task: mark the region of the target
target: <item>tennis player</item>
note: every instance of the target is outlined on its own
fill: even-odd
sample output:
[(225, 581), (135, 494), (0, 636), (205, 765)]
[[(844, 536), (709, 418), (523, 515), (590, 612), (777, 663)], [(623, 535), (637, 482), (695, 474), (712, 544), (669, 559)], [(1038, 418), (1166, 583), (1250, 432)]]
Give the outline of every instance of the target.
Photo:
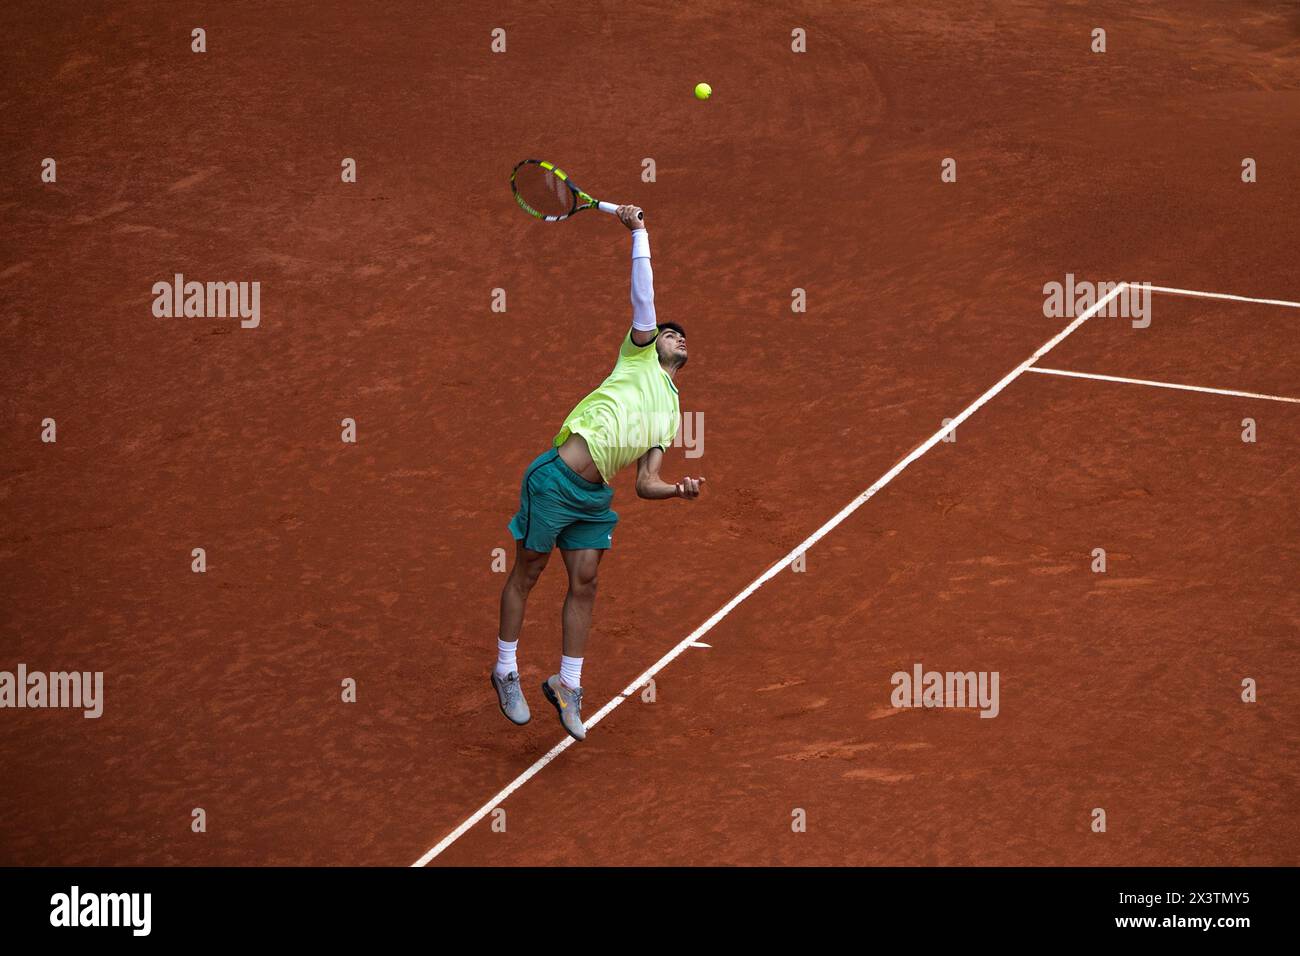
[(680, 324), (656, 322), (649, 240), (642, 211), (636, 206), (619, 206), (617, 216), (632, 233), (631, 294), (632, 328), (621, 344), (613, 372), (568, 414), (550, 448), (529, 465), (522, 480), (519, 510), (508, 526), (517, 543), (515, 561), (501, 594), (497, 662), (490, 678), (506, 718), (521, 726), (531, 719), (518, 674), (517, 645), (528, 596), (558, 545), (568, 574), (568, 589), (562, 612), (563, 644), (559, 671), (541, 684), (543, 695), (556, 709), (564, 729), (577, 740), (584, 740), (581, 676), (596, 590), (598, 564), (611, 543), (618, 515), (610, 509), (613, 476), (632, 462), (637, 461), (636, 492), (646, 499), (697, 498), (704, 479), (687, 477), (673, 484), (659, 477), (664, 453), (675, 437), (680, 416), (676, 375), (687, 362), (686, 334)]

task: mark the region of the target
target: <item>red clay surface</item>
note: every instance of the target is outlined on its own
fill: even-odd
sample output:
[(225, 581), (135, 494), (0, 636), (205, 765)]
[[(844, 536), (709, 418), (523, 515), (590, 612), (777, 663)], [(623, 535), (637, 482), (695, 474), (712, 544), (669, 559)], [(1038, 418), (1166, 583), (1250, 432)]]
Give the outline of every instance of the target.
[[(595, 212), (555, 227), (532, 222), (509, 201), (508, 169), (524, 155), (552, 156), (597, 196), (644, 205), (654, 240), (658, 312), (688, 324), (693, 359), (680, 378), (684, 411), (705, 413), (704, 457), (666, 465), (709, 478), (699, 503), (642, 502), (618, 479), (619, 543), (605, 562), (585, 677), (590, 714), (1066, 323), (1042, 317), (1042, 284), (1075, 275), (1296, 300), (1300, 189), (1300, 20), (1292, 3), (1005, 3), (880, 5), (803, 4), (796, 13), (714, 2), (641, 10), (577, 3), (426, 5), (227, 4), (7, 5), (0, 13), (6, 44), (0, 348), (4, 352), (0, 668), (104, 670), (106, 713), (97, 722), (66, 711), (0, 710), (0, 864), (410, 864), (561, 738), (537, 693), (531, 726), (507, 725), (487, 687), (502, 575), (491, 572), (524, 468), (608, 365), (628, 320), (626, 235)], [(439, 863), (1295, 864), (1300, 837), (1296, 753), (1300, 407), (1025, 374), (809, 552), (806, 574), (781, 573), (659, 676), (657, 703), (627, 702), (508, 801), (506, 834), (476, 826)], [(1044, 365), (1298, 396), (1295, 311), (1159, 297), (1151, 330), (1086, 323)], [(1001, 715), (890, 709), (889, 674), (914, 665), (1002, 673)], [(262, 325), (151, 316), (152, 284), (178, 271), (193, 279), (262, 282)], [(520, 651), (527, 688), (555, 669), (562, 580), (552, 569), (533, 594)], [(1108, 54), (1087, 51), (1092, 27), (1108, 29)], [(1105, 577), (1087, 569), (1092, 547), (1112, 556)], [(341, 418), (357, 419), (358, 445), (339, 442)], [(1259, 703), (1239, 702), (1242, 677), (1259, 681)], [(208, 29), (208, 54), (188, 51), (193, 27)], [(808, 30), (809, 53), (789, 52), (792, 27)], [(339, 182), (341, 158), (357, 158), (359, 182)], [(1239, 182), (1244, 156), (1259, 161), (1260, 182)], [(38, 181), (43, 157), (58, 159), (58, 183)], [(1239, 441), (1244, 416), (1259, 419), (1259, 442)], [(495, 26), (508, 29), (508, 53), (488, 52)], [(58, 444), (38, 441), (43, 418), (58, 420)], [(207, 548), (208, 573), (190, 572), (191, 548)], [(789, 312), (792, 288), (808, 290), (808, 313)], [(1089, 832), (1092, 808), (1108, 810), (1108, 833)], [(790, 833), (792, 808), (808, 810), (808, 833)], [(208, 811), (208, 833), (189, 832), (192, 808)], [(509, 312), (490, 312), (491, 289), (507, 289)], [(358, 703), (339, 702), (344, 677), (358, 681)], [(642, 158), (657, 160), (658, 182), (639, 182)], [(939, 182), (947, 156), (958, 159), (958, 183)], [(689, 95), (700, 79), (716, 91), (706, 104)]]

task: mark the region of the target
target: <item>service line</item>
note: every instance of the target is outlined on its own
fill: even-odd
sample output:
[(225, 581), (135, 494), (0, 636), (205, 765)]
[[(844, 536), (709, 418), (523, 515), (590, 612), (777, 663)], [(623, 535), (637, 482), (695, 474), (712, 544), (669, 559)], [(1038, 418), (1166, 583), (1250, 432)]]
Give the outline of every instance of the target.
[(1151, 291), (1185, 296), (1273, 305), (1295, 308), (1300, 308), (1300, 302), (1285, 300), (1247, 297), (1230, 294), (1216, 293), (1152, 285), (1141, 284), (1141, 288), (1149, 288)]
[(1300, 398), (1296, 398), (1243, 391), (1165, 382), (1049, 368), (1035, 367), (1027, 370), (1036, 373), (1153, 387), (1206, 393), (1229, 396), (1300, 404)]

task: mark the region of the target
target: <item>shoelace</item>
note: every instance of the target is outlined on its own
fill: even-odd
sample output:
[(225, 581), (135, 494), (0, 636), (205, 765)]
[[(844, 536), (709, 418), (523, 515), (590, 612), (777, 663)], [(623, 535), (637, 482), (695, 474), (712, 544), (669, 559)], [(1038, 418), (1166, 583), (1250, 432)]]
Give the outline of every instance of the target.
[(504, 689), (508, 704), (513, 704), (521, 695), (521, 687), (520, 680), (517, 674), (512, 674), (501, 680), (501, 683)]

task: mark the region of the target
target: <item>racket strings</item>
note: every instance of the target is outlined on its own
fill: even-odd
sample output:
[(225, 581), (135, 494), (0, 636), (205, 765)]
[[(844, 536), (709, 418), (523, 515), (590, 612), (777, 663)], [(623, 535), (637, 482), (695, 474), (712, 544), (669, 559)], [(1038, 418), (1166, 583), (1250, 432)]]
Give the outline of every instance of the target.
[(533, 163), (529, 163), (519, 168), (515, 175), (514, 184), (518, 197), (538, 214), (545, 216), (558, 216), (570, 212), (574, 204), (574, 196), (568, 185), (553, 172)]

